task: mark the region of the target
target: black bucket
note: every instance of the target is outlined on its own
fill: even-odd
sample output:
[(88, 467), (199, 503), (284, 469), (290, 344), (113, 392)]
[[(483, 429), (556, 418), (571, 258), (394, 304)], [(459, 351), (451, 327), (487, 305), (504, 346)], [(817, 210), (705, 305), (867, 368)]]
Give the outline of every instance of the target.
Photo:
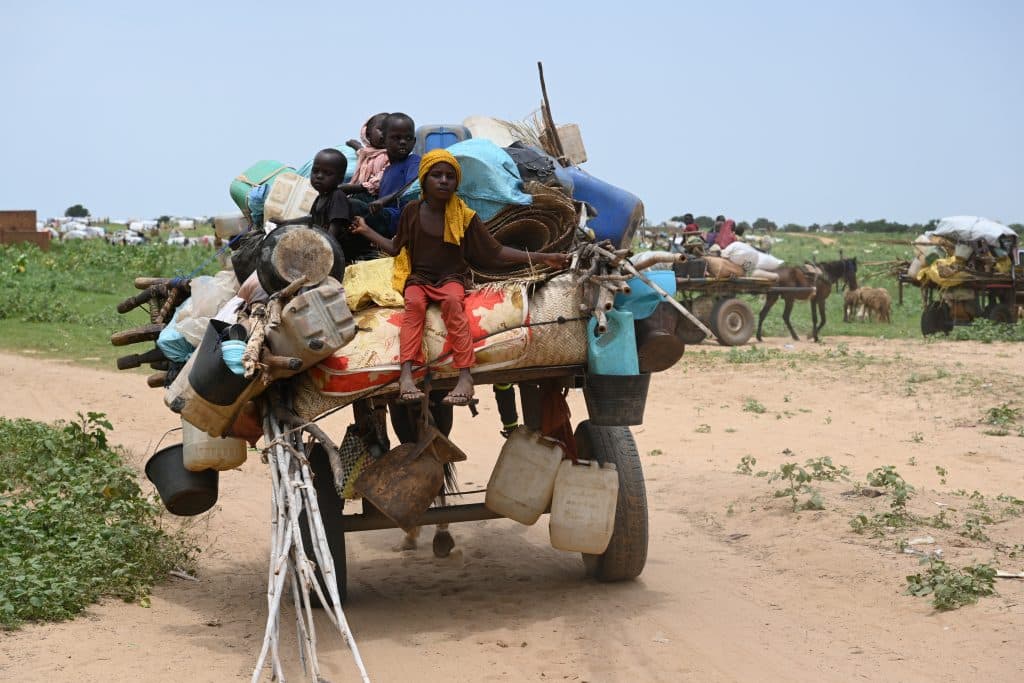
[(603, 426), (626, 426), (642, 424), (644, 412), (650, 381), (650, 373), (642, 373), (638, 375), (609, 375), (587, 374), (583, 391), (591, 424)]
[(181, 516), (191, 516), (200, 514), (210, 509), (216, 502), (218, 494), (219, 471), (212, 469), (194, 472), (185, 468), (183, 462), (183, 444), (177, 444), (158, 450), (147, 462), (145, 468), (146, 476), (155, 486), (167, 510), (173, 514)]
[(246, 334), (244, 326), (234, 325), (211, 319), (199, 348), (195, 352), (196, 358), (188, 377), (190, 384), (199, 397), (217, 406), (231, 406), (255, 379), (236, 374), (224, 363), (221, 348), (221, 338), (225, 336), (231, 339), (245, 340)]
[(345, 258), (341, 247), (333, 236), (321, 229), (304, 225), (288, 225), (275, 228), (260, 241), (256, 264), (257, 277), (264, 290), (269, 294), (282, 290), (301, 275), (310, 277), (306, 284), (312, 286), (317, 284), (328, 274), (340, 282), (344, 280)]

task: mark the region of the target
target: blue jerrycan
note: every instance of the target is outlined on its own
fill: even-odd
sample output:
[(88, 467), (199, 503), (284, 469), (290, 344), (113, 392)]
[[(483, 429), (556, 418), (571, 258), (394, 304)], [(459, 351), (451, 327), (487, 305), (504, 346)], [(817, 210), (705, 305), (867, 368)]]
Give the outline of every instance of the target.
[(588, 369), (590, 373), (601, 375), (639, 375), (639, 364), (632, 312), (613, 309), (607, 312), (607, 331), (599, 336), (596, 334), (597, 318), (591, 318), (588, 324)]

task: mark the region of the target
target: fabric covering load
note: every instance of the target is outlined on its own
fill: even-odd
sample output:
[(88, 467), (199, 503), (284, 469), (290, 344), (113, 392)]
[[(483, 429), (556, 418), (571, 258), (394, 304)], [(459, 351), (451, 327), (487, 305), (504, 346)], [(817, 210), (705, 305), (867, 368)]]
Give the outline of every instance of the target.
[[(309, 371), (312, 380), (322, 393), (335, 396), (361, 393), (397, 380), (400, 371), (399, 352), (399, 333), (403, 312), (400, 308), (368, 308), (356, 316), (356, 325), (360, 332), (351, 342)], [(476, 353), (475, 371), (498, 369), (514, 363), (525, 353), (531, 337), (530, 322), (525, 285), (511, 285), (504, 287), (491, 286), (467, 292), (465, 305)], [(446, 338), (446, 330), (438, 304), (428, 307), (423, 344), (425, 356), (430, 362), (433, 371), (442, 374), (453, 374), (451, 348)]]

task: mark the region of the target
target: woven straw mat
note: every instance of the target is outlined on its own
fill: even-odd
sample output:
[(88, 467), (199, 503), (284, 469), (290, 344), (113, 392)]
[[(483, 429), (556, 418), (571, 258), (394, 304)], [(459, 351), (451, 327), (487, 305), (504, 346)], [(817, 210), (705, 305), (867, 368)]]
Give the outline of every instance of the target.
[[(524, 190), (533, 196), (533, 203), (527, 206), (511, 205), (498, 212), (485, 226), (498, 242), (504, 245), (541, 253), (555, 253), (564, 252), (572, 248), (576, 233), (577, 215), (572, 199), (566, 196), (561, 190), (532, 181), (524, 184)], [(512, 280), (524, 282), (541, 280), (552, 271), (543, 264), (529, 266), (521, 266), (512, 270), (492, 271), (472, 270), (474, 281), (480, 283)]]

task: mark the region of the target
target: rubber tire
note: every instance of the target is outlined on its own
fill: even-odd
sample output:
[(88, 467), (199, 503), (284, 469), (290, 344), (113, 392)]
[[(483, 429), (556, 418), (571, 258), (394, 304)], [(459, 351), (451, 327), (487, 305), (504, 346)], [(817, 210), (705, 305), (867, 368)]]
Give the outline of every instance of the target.
[[(321, 516), (334, 564), (336, 575), (336, 585), (343, 604), (347, 598), (347, 576), (345, 538), (342, 525), (343, 509), (344, 502), (334, 487), (332, 470), (326, 453), (320, 445), (316, 443), (309, 454), (309, 462)], [(312, 547), (312, 539), (307, 518), (304, 512), (299, 515), (299, 525), (303, 543), (311, 560), (317, 562)], [(326, 597), (330, 597), (318, 567), (315, 574)], [(315, 591), (311, 591), (311, 606), (318, 608), (322, 607)]]
[(746, 302), (739, 299), (730, 297), (717, 301), (713, 307), (710, 319), (710, 328), (722, 346), (737, 346), (745, 344), (751, 337), (755, 329), (755, 318), (752, 309)]
[(648, 546), (648, 509), (643, 471), (633, 435), (627, 427), (608, 427), (594, 425), (588, 420), (580, 423), (574, 433), (580, 458), (595, 459), (601, 463), (613, 463), (617, 467), (619, 486), (613, 534), (605, 553), (598, 555), (582, 554), (587, 576), (606, 582), (634, 579), (641, 574), (646, 563)]
[(942, 302), (933, 302), (924, 309), (921, 316), (921, 330), (923, 336), (927, 336), (941, 332), (948, 335), (952, 331), (953, 323), (948, 305)]
[(983, 314), (985, 318), (993, 322), (1003, 324), (1009, 324), (1013, 323), (1013, 312), (1009, 305), (999, 302), (995, 302), (988, 305)]

